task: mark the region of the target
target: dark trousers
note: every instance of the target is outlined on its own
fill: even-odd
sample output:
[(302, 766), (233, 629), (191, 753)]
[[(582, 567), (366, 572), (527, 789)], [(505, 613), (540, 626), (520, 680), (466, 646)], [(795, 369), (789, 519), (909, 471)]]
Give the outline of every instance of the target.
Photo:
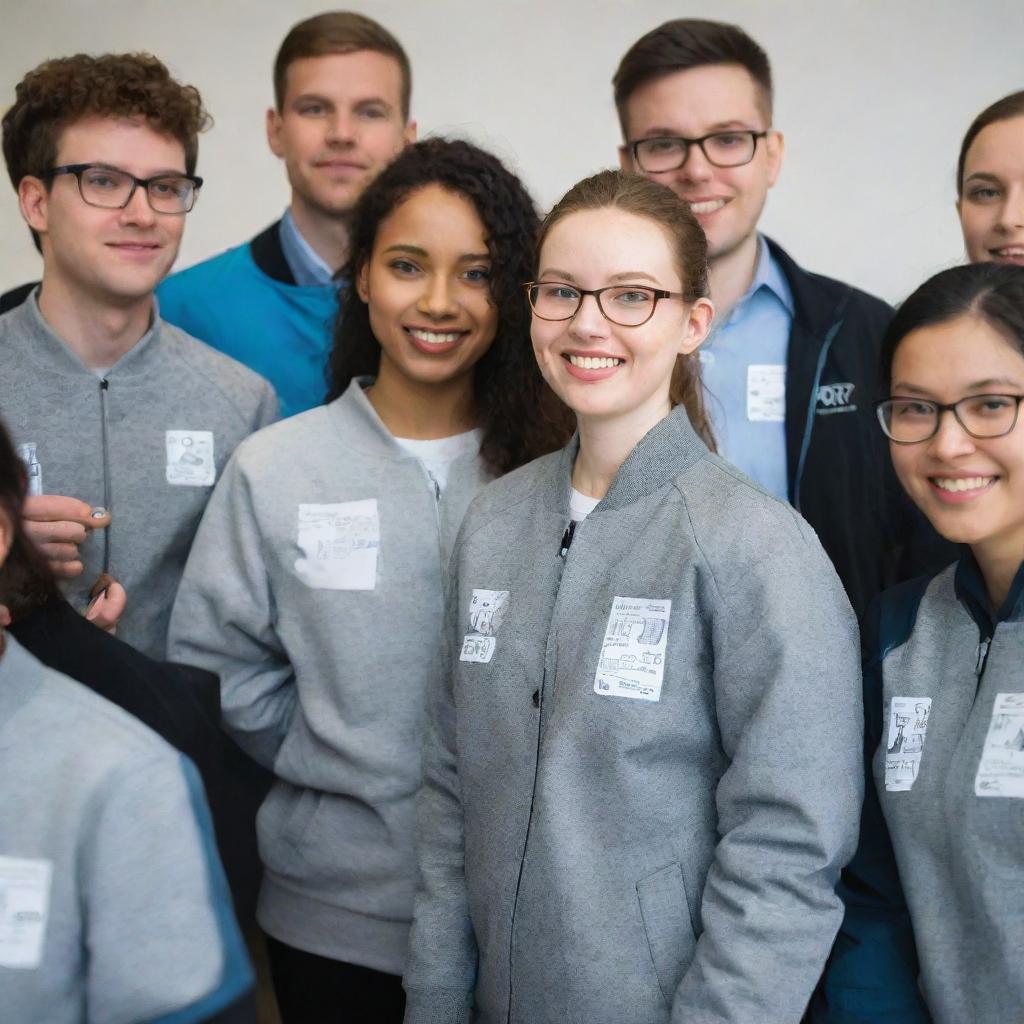
[(331, 959), (296, 949), (267, 936), (267, 946), (271, 975), (283, 1024), (402, 1024), (405, 1006), (405, 996), (399, 976)]

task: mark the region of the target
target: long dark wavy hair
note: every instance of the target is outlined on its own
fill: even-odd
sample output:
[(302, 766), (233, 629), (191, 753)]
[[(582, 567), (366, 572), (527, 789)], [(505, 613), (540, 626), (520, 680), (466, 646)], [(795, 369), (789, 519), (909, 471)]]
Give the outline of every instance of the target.
[(534, 204), (519, 179), (494, 156), (466, 141), (432, 138), (407, 147), (364, 191), (352, 214), (349, 261), (340, 273), (344, 283), (329, 368), (328, 402), (340, 396), (355, 377), (378, 374), (381, 348), (371, 329), (368, 305), (361, 300), (355, 286), (360, 270), (370, 261), (379, 228), (386, 218), (414, 192), (433, 184), (469, 200), (484, 226), (491, 261), (490, 298), (497, 311), (497, 331), (491, 346), (474, 367), (475, 402), (483, 435), (480, 454), (491, 471), (499, 475), (566, 444), (574, 425), (571, 415), (545, 384), (533, 355), (530, 337), (530, 310), (523, 285), (530, 277), (539, 221)]
[(58, 593), (56, 584), (43, 557), (27, 536), (22, 525), (21, 514), (27, 486), (27, 476), (23, 463), (16, 453), (8, 432), (0, 419), (0, 513), (10, 531), (11, 542), (7, 557), (0, 565), (0, 604), (7, 605), (13, 623)]

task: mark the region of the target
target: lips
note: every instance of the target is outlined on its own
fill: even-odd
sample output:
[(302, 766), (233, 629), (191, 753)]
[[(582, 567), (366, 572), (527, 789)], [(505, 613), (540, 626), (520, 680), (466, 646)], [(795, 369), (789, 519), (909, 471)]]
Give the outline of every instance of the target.
[(585, 382), (595, 382), (605, 380), (616, 374), (626, 360), (600, 351), (592, 352), (562, 352), (562, 358), (568, 372), (573, 377)]
[(720, 197), (716, 198), (695, 200), (686, 200), (692, 213), (696, 216), (709, 215), (717, 212), (725, 206), (729, 200)]
[(997, 262), (1003, 262), (1018, 265), (1024, 265), (1024, 245), (1008, 245), (995, 248), (989, 250), (993, 260)]
[(942, 502), (948, 504), (960, 504), (968, 502), (987, 492), (998, 480), (998, 476), (986, 475), (975, 476), (932, 476), (927, 479), (933, 494)]
[(469, 331), (440, 331), (435, 329), (416, 326), (406, 326), (404, 329), (414, 348), (427, 355), (435, 356), (447, 353), (457, 346)]

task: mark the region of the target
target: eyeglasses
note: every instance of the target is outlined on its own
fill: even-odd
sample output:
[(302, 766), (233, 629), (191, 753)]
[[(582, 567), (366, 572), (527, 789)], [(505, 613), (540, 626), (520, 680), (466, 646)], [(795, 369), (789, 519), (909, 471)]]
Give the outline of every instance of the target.
[(147, 179), (138, 178), (123, 170), (96, 164), (73, 164), (50, 168), (38, 176), (45, 179), (68, 173), (76, 177), (81, 197), (87, 205), (107, 209), (123, 209), (129, 204), (138, 187), (143, 187), (151, 210), (162, 214), (183, 215), (193, 208), (203, 179), (193, 175), (160, 175)]
[(646, 323), (653, 315), (659, 299), (683, 298), (682, 293), (633, 285), (608, 286), (593, 290), (580, 288), (561, 282), (530, 282), (525, 285), (532, 309), (539, 318), (548, 321), (563, 321), (571, 319), (577, 314), (586, 295), (594, 295), (601, 314), (610, 322), (620, 326), (635, 327)]
[(905, 397), (893, 397), (876, 403), (876, 412), (883, 431), (889, 439), (898, 444), (913, 444), (927, 441), (937, 434), (942, 413), (952, 411), (957, 421), (967, 434), (977, 439), (996, 438), (1010, 433), (1015, 428), (1023, 395), (984, 394), (967, 396), (954, 403), (942, 404), (929, 400)]
[(628, 144), (636, 164), (643, 172), (656, 173), (678, 169), (685, 164), (691, 146), (698, 145), (708, 162), (717, 167), (735, 167), (747, 164), (752, 160), (756, 152), (757, 140), (767, 136), (768, 131), (738, 130), (714, 133), (698, 138), (688, 138), (679, 136), (649, 137)]

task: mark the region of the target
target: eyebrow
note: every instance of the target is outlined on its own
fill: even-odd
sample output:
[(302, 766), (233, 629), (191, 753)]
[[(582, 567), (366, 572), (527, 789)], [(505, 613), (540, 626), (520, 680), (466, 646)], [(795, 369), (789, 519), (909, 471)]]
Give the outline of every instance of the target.
[[(188, 177), (186, 170), (175, 168), (173, 169), (159, 169), (144, 177), (148, 179), (162, 177)], [(104, 170), (116, 171), (125, 174), (131, 174), (131, 172), (122, 167), (102, 161), (90, 161), (88, 166)]]
[(965, 183), (976, 179), (984, 181), (989, 181), (997, 183), (1001, 183), (999, 176), (989, 172), (973, 172), (965, 178)]
[[(648, 280), (660, 288), (662, 283), (655, 277), (642, 271), (628, 271), (612, 275), (607, 279), (612, 282), (618, 282), (638, 278)], [(553, 268), (543, 270), (539, 277), (552, 275), (568, 283), (577, 284), (576, 278), (569, 272)]]
[[(963, 389), (967, 392), (978, 392), (985, 393), (981, 390), (997, 386), (1005, 386), (1016, 389), (1022, 388), (1020, 382), (1004, 377), (994, 377), (971, 383)], [(927, 396), (932, 393), (928, 390), (906, 382), (894, 382), (891, 389), (894, 393), (899, 392), (908, 392), (916, 395)]]
[[(731, 130), (757, 131), (758, 129), (751, 126), (745, 120), (737, 119), (721, 121), (711, 125), (709, 129), (700, 136)], [(656, 127), (648, 130), (640, 139), (661, 137), (680, 138), (697, 136), (684, 136), (676, 128), (662, 127)]]
[[(398, 252), (402, 252), (428, 259), (430, 258), (430, 253), (422, 247), (403, 243), (397, 243), (386, 248), (383, 253)], [(458, 262), (475, 262), (490, 261), (491, 258), (489, 253), (468, 253), (458, 256)]]

